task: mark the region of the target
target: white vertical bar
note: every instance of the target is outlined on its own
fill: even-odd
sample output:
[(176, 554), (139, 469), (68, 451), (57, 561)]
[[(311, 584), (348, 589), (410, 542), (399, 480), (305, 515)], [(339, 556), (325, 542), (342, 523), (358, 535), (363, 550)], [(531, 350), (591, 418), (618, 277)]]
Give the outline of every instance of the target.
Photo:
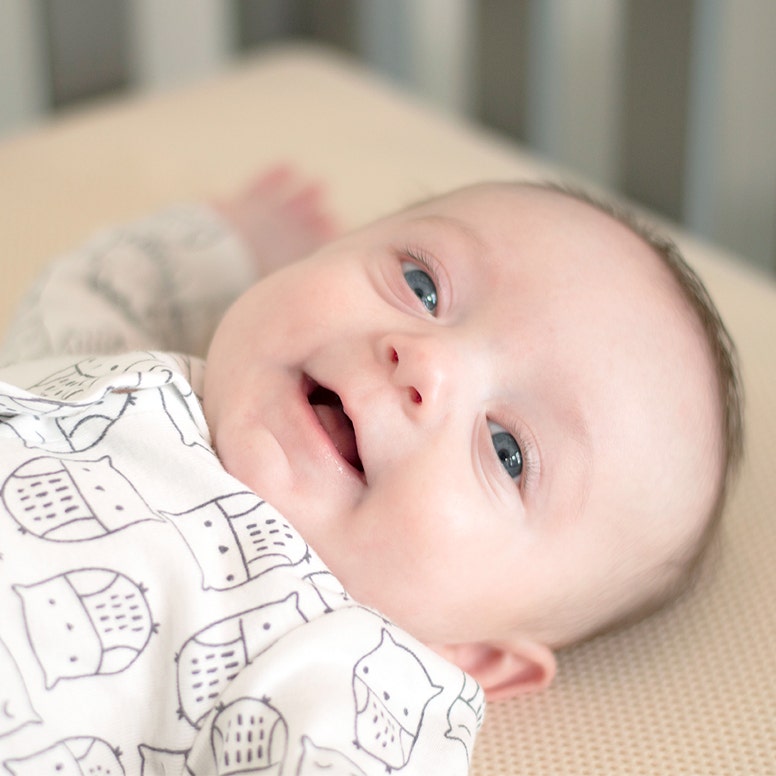
[(407, 22), (405, 15), (405, 4), (400, 1), (387, 3), (383, 0), (359, 0), (355, 7), (359, 53), (379, 71), (395, 77), (400, 81), (412, 83), (413, 75), (411, 63), (411, 49), (405, 33)]
[(130, 14), (132, 63), (133, 79), (138, 85), (148, 87), (162, 87), (184, 82), (217, 71), (228, 58), (230, 47), (230, 20), (231, 4), (221, 0), (132, 0), (128, 7)]
[(691, 99), (688, 126), (686, 181), (684, 207), (688, 225), (705, 236), (739, 252), (772, 269), (776, 268), (776, 129), (776, 67), (772, 44), (776, 37), (776, 4), (759, 0), (707, 0), (696, 4), (695, 33), (691, 64)]
[(467, 113), (472, 105), (472, 91), (474, 35), (474, 0), (404, 0), (411, 51), (411, 61), (414, 80), (420, 91), (440, 105), (454, 112)]
[(622, 69), (625, 7), (621, 0), (532, 0), (530, 7), (530, 38), (527, 101), (527, 137), (530, 145), (550, 157), (605, 185), (616, 186), (619, 175), (621, 92), (620, 76)]
[(43, 113), (47, 91), (44, 84), (44, 65), (42, 57), (43, 47), (35, 17), (35, 8), (31, 0), (1, 0), (0, 5), (0, 133), (20, 128), (34, 120)]

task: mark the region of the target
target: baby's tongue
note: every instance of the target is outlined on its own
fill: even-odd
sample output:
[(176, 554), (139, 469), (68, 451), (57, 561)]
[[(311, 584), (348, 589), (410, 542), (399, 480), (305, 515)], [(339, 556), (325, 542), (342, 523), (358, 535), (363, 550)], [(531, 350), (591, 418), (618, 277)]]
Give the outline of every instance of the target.
[(322, 426), (332, 440), (340, 455), (354, 467), (360, 468), (360, 464), (353, 427), (351, 421), (340, 407), (323, 404), (312, 404), (313, 408)]

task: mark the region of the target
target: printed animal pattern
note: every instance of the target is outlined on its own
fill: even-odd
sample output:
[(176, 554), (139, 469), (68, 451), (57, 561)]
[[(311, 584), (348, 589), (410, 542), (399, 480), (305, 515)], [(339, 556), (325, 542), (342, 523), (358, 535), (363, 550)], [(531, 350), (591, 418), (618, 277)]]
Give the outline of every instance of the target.
[(79, 453), (90, 449), (101, 442), (109, 430), (135, 402), (133, 393), (111, 393), (88, 404), (88, 411), (78, 406), (73, 407), (60, 404), (56, 409), (51, 408), (43, 417), (24, 415), (17, 415), (0, 419), (0, 423), (14, 432), (28, 448), (38, 449), (53, 453)]
[(433, 684), (423, 664), (411, 650), (397, 643), (388, 631), (384, 629), (378, 646), (361, 658), (354, 667), (353, 687), (356, 703), (356, 737), (359, 747), (391, 769), (399, 769), (406, 765), (421, 729), (422, 721), (427, 705), (443, 689)]
[(125, 771), (121, 763), (119, 753), (103, 740), (92, 737), (77, 737), (62, 740), (50, 747), (22, 759), (9, 759), (4, 762), (5, 767), (15, 776), (124, 776)]
[[(176, 354), (143, 351), (119, 356), (89, 357), (44, 376), (26, 388), (0, 387), (0, 426), (11, 429), (29, 447), (45, 449), (57, 453), (82, 452), (101, 442), (108, 431), (142, 393), (158, 394), (167, 418), (186, 445), (201, 444), (202, 435), (207, 433), (203, 414), (190, 380), (203, 380), (204, 366), (200, 360)], [(165, 398), (163, 388), (173, 383), (176, 389)]]
[(8, 512), (17, 522), (22, 530), (38, 537), (55, 541), (79, 541), (97, 538), (145, 520), (164, 520), (152, 512), (131, 484), (113, 465), (109, 455), (96, 460), (62, 460), (47, 456), (32, 459), (15, 469), (3, 484), (0, 495)]
[[(18, 388), (0, 381), (0, 771), (15, 776), (80, 776), (253, 774), (260, 776), (374, 776), (401, 769), (407, 776), (430, 773), (465, 774), (474, 730), (481, 719), (481, 696), (462, 674), (373, 612), (355, 603), (285, 518), (223, 471), (210, 445), (200, 401), (203, 362), (183, 356), (142, 351), (118, 356), (81, 357), (63, 368), (63, 359), (26, 365), (8, 374), (35, 375)], [(116, 341), (130, 331), (152, 331), (153, 308), (118, 295), (111, 268), (103, 273), (95, 247), (83, 283), (132, 321), (126, 329), (97, 332), (98, 317), (71, 342)], [(157, 229), (153, 241), (136, 232), (129, 252), (162, 251), (148, 264), (169, 280), (191, 274), (170, 264), (179, 248), (207, 249), (206, 234), (221, 234), (211, 221), (205, 230), (179, 217), (166, 232), (177, 248), (166, 244)], [(165, 318), (172, 330), (198, 318), (190, 313)], [(320, 671), (326, 671), (319, 700), (316, 691)]]
[(14, 589), (22, 601), (27, 632), (33, 650), (44, 673), (47, 688), (51, 688), (61, 679), (116, 673), (124, 670), (134, 662), (147, 644), (154, 628), (144, 589), (120, 573), (104, 569), (83, 569), (57, 576), (29, 586), (15, 585)]
[(197, 633), (185, 642), (177, 658), (178, 689), (181, 715), (197, 728), (216, 702), (224, 689), (246, 665), (278, 640), (283, 634), (307, 621), (298, 607), (298, 595), (293, 593), (285, 599), (267, 604), (215, 623)]
[[(141, 352), (130, 357), (90, 357), (58, 370), (42, 378), (27, 388), (4, 394), (0, 393), (0, 412), (7, 415), (30, 414), (37, 420), (46, 416), (68, 414), (71, 410), (98, 403), (101, 397), (111, 389), (118, 388), (129, 391), (141, 388), (151, 373), (154, 384), (169, 381), (173, 374), (169, 367), (161, 363), (153, 353)], [(161, 369), (166, 370), (167, 381), (154, 373)], [(95, 389), (102, 383), (101, 390)]]
[(280, 773), (286, 758), (288, 743), (288, 727), (281, 713), (267, 701), (254, 698), (241, 698), (226, 706), (216, 714), (212, 727), (211, 738), (214, 759), (218, 774), (259, 773), (268, 776)]
[[(31, 386), (29, 390), (12, 395), (0, 393), (0, 424), (10, 429), (29, 447), (56, 453), (79, 453), (90, 449), (101, 442), (112, 427), (136, 403), (139, 391), (156, 394), (169, 422), (185, 445), (211, 449), (201, 442), (206, 425), (194, 392), (184, 377), (202, 379), (201, 361), (195, 367), (187, 357), (148, 351), (121, 357), (91, 357), (54, 373)], [(175, 382), (177, 391), (167, 395), (161, 388)]]
[(198, 446), (209, 451), (211, 449), (202, 443), (202, 434), (200, 429), (205, 425), (203, 417), (195, 418), (191, 410), (191, 400), (194, 396), (193, 391), (186, 395), (169, 396), (164, 391), (158, 390), (159, 396), (163, 408), (172, 425), (176, 430), (183, 444), (190, 447)]
[[(30, 391), (44, 398), (64, 404), (74, 402), (100, 387), (107, 391), (113, 382), (123, 390), (137, 390), (150, 385), (154, 386), (171, 382), (174, 372), (152, 352), (139, 352), (131, 357), (121, 356), (100, 356), (87, 358), (54, 373), (30, 387)], [(116, 376), (121, 376), (119, 382), (115, 381)]]
[(26, 725), (33, 722), (40, 722), (38, 715), (33, 708), (24, 683), (14, 660), (1, 639), (0, 642), (0, 737), (9, 734)]
[(368, 776), (365, 772), (351, 760), (339, 751), (324, 747), (319, 747), (307, 736), (302, 737), (302, 753), (294, 776)]
[(187, 769), (186, 762), (187, 752), (153, 748), (144, 744), (139, 744), (138, 749), (141, 761), (140, 776), (183, 776), (191, 773)]
[(325, 571), (317, 571), (304, 576), (314, 588), (324, 607), (324, 611), (328, 613), (351, 601), (350, 597), (342, 584), (331, 572)]
[(465, 751), (467, 760), (471, 759), (476, 734), (483, 722), (485, 701), (482, 688), (469, 675), (463, 675), (463, 682), (460, 692), (448, 711), (448, 729), (445, 735), (449, 739), (460, 742)]
[(308, 547), (301, 537), (275, 509), (252, 493), (245, 491), (220, 497), (180, 514), (165, 513), (179, 531), (198, 563), (202, 572), (203, 589), (223, 590), (240, 585), (277, 567), (297, 565), (308, 557)]

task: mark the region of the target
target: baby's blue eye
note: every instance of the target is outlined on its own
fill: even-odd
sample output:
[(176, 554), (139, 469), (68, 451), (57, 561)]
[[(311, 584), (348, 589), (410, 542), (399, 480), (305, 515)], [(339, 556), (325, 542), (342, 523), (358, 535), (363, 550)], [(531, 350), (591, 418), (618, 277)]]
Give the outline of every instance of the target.
[(489, 422), (489, 427), (494, 448), (499, 459), (510, 477), (515, 480), (519, 478), (523, 469), (523, 456), (519, 445), (514, 436), (496, 423)]
[(436, 312), (438, 301), (436, 287), (432, 278), (427, 272), (411, 262), (403, 262), (402, 269), (406, 280), (410, 288), (429, 312), (434, 313)]

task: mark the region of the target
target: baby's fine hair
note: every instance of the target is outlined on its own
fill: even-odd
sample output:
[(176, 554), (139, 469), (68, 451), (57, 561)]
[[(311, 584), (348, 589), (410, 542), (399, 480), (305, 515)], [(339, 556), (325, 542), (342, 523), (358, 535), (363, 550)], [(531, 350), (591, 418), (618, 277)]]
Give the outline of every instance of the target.
[(520, 184), (568, 196), (587, 204), (619, 222), (647, 243), (671, 273), (682, 296), (700, 326), (710, 353), (716, 377), (721, 427), (722, 475), (718, 483), (712, 507), (703, 524), (702, 530), (689, 547), (683, 549), (678, 556), (669, 560), (667, 571), (652, 586), (651, 595), (634, 609), (618, 615), (603, 624), (597, 623), (579, 640), (584, 640), (634, 624), (667, 605), (693, 586), (717, 536), (725, 504), (743, 456), (743, 389), (739, 371), (737, 349), (708, 291), (698, 275), (685, 259), (674, 241), (626, 207), (599, 197), (577, 187), (549, 182), (531, 182)]

